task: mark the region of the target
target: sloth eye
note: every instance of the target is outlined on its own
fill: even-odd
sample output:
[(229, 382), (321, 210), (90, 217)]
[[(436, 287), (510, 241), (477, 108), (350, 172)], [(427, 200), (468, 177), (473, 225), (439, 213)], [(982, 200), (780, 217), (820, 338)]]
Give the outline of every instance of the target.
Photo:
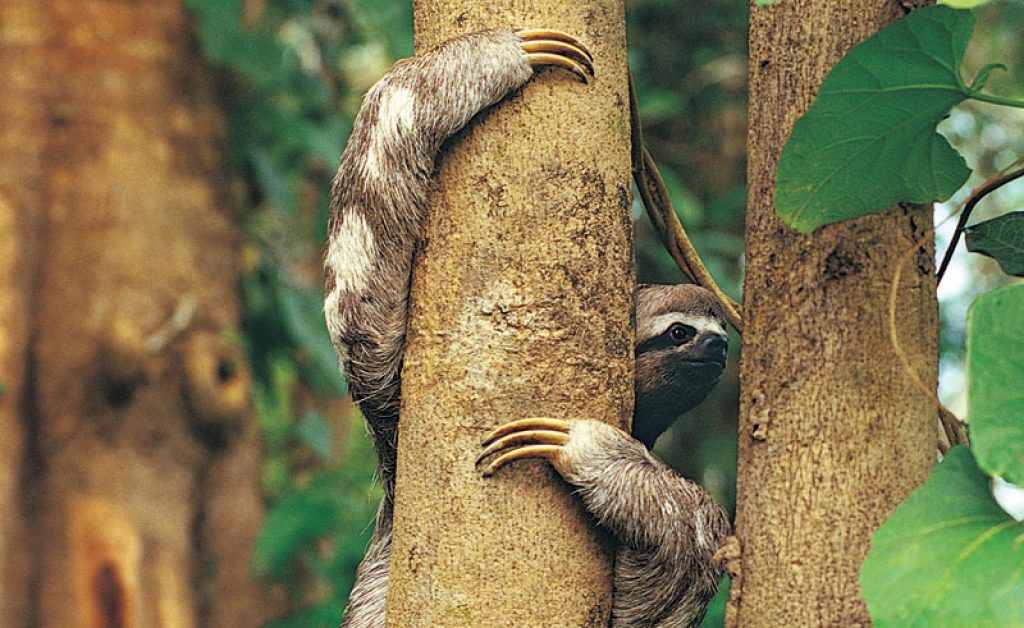
[(679, 323), (673, 323), (667, 331), (668, 336), (673, 340), (680, 344), (686, 343), (694, 338), (696, 334), (696, 330), (691, 326)]

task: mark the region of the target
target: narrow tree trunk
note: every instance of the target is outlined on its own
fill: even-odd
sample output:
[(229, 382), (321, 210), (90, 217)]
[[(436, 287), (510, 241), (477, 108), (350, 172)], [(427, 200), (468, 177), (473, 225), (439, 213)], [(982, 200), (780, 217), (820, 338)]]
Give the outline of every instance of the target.
[(0, 4), (0, 65), (4, 147), (0, 157), (0, 375), (9, 392), (0, 402), (3, 456), (0, 483), (0, 622), (3, 626), (164, 627), (257, 625), (272, 616), (272, 594), (248, 574), (251, 547), (262, 518), (258, 450), (248, 398), (248, 374), (237, 347), (227, 339), (238, 324), (236, 229), (225, 201), (224, 126), (179, 0), (136, 2), (50, 0)]
[(443, 160), (414, 281), (410, 339), (405, 365), (388, 620), (394, 626), (448, 625), (605, 626), (610, 612), (610, 550), (564, 483), (542, 462), (518, 463), (485, 481), (473, 466), (484, 433), (510, 420), (532, 416), (593, 417), (625, 427), (632, 413), (631, 304), (634, 286), (631, 249), (629, 128), (623, 4), (617, 0), (586, 0), (574, 3), (524, 2), (489, 4), (460, 0), (415, 3), (417, 47), (421, 51), (459, 32), (504, 25), (557, 28), (579, 37), (594, 53), (597, 78), (586, 86), (562, 71), (545, 71), (518, 94), (458, 136)]
[[(780, 223), (772, 203), (777, 157), (797, 116), (807, 109), (826, 72), (850, 48), (902, 14), (899, 2), (804, 0), (751, 9), (750, 64), (749, 206), (747, 219), (744, 342), (741, 369), (741, 406), (737, 529), (742, 543), (742, 578), (730, 608), (741, 626), (868, 625), (869, 619), (859, 591), (858, 572), (874, 529), (913, 488), (925, 479), (935, 460), (935, 408), (902, 371), (887, 334), (887, 298), (897, 261), (931, 225), (930, 207), (899, 207), (881, 215), (824, 228), (801, 236)], [(905, 270), (897, 304), (897, 328), (905, 350), (924, 381), (935, 382), (937, 369), (937, 313), (932, 249), (923, 246)]]

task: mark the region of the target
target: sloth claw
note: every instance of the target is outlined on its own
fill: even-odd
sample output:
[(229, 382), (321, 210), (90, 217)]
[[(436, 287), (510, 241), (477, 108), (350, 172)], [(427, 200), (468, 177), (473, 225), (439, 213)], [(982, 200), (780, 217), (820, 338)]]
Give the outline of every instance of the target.
[(584, 82), (588, 82), (588, 76), (594, 76), (593, 57), (587, 48), (575, 38), (561, 31), (545, 29), (522, 29), (515, 31), (521, 40), (521, 47), (526, 56), (528, 62), (532, 67), (547, 66), (557, 66), (571, 71)]
[(482, 444), (485, 448), (475, 462), (478, 466), (491, 456), (496, 456), (480, 473), (485, 477), (491, 476), (501, 467), (515, 460), (531, 458), (542, 458), (554, 462), (561, 452), (563, 447), (569, 440), (569, 422), (565, 420), (539, 417), (513, 421), (494, 430), (486, 437)]

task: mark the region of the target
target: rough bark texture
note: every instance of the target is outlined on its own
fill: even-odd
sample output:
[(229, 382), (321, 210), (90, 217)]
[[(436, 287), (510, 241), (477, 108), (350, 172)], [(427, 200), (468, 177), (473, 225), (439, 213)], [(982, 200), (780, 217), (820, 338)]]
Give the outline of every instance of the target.
[(0, 403), (0, 626), (254, 626), (269, 618), (273, 595), (249, 575), (250, 550), (262, 516), (258, 451), (248, 399), (248, 373), (236, 347), (226, 339), (238, 322), (236, 231), (224, 197), (224, 125), (190, 36), (185, 11), (177, 0), (130, 3), (107, 1), (0, 2), (0, 114), (3, 124), (0, 176), (0, 377), (7, 390)]
[(473, 467), (484, 433), (510, 420), (531, 416), (592, 417), (626, 427), (632, 411), (632, 360), (631, 301), (634, 287), (631, 246), (629, 128), (623, 4), (616, 0), (589, 0), (575, 3), (503, 2), (497, 5), (459, 0), (415, 4), (417, 47), (421, 51), (457, 33), (501, 25), (558, 28), (579, 37), (594, 53), (597, 78), (586, 86), (564, 72), (548, 70), (454, 139), (443, 157), (423, 247), (414, 276), (411, 328), (405, 362), (388, 619), (394, 626), (451, 625), (607, 625), (610, 606), (610, 552), (565, 484), (543, 462), (520, 463), (485, 481)]
[[(905, 496), (925, 478), (935, 461), (935, 406), (912, 385), (900, 366), (887, 335), (887, 300), (896, 262), (931, 225), (930, 207), (897, 207), (884, 214), (824, 228), (803, 236), (782, 225), (772, 206), (776, 160), (797, 116), (805, 111), (826, 72), (850, 48), (904, 13), (899, 2), (801, 0), (751, 10), (750, 61), (749, 209), (747, 219), (744, 342), (741, 369), (741, 406), (737, 529), (742, 543), (742, 585), (730, 608), (741, 626), (866, 625), (870, 622), (859, 592), (858, 573), (873, 531)], [(937, 370), (937, 313), (932, 249), (923, 246), (905, 270), (897, 304), (899, 334), (910, 360), (925, 381), (935, 382)]]

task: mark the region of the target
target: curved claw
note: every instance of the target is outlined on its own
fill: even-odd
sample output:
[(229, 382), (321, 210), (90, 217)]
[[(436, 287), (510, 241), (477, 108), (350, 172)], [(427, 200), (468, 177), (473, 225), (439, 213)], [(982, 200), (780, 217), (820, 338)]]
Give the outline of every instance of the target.
[(513, 445), (526, 444), (535, 444), (564, 445), (569, 439), (568, 435), (560, 431), (537, 430), (526, 430), (509, 434), (495, 440), (478, 456), (476, 464), (480, 464), (484, 459)]
[(562, 31), (551, 29), (522, 28), (516, 30), (516, 34), (524, 41), (535, 40), (549, 40), (567, 43), (585, 52), (588, 58), (592, 60), (592, 56), (582, 43), (574, 37)]
[(592, 59), (588, 51), (577, 46), (564, 42), (543, 40), (537, 41), (524, 41), (520, 45), (523, 51), (529, 54), (534, 53), (548, 53), (565, 56), (575, 61), (586, 69), (589, 75), (593, 75)]
[(554, 462), (564, 446), (569, 440), (569, 421), (558, 419), (538, 417), (513, 421), (494, 430), (485, 439), (482, 444), (485, 448), (475, 463), (479, 466), (486, 458), (503, 451), (482, 470), (482, 476), (488, 477), (492, 475), (501, 467), (513, 461), (528, 458), (543, 458)]
[(552, 460), (557, 456), (561, 449), (561, 445), (526, 445), (507, 452), (499, 456), (486, 467), (481, 473), (483, 477), (488, 477), (492, 475), (502, 466), (515, 460), (530, 458), (541, 458)]
[(528, 64), (534, 67), (548, 65), (562, 67), (572, 72), (585, 83), (589, 80), (583, 67), (571, 59), (556, 54), (546, 53), (529, 53), (526, 55)]
[(567, 434), (570, 428), (569, 422), (563, 419), (543, 417), (534, 417), (512, 421), (497, 428), (490, 433), (481, 444), (486, 446), (505, 435), (515, 432), (526, 430), (549, 430), (560, 431)]
[(593, 77), (594, 71), (592, 63), (593, 57), (586, 47), (575, 38), (561, 31), (545, 29), (521, 29), (515, 32), (521, 38), (521, 46), (529, 64), (534, 67), (548, 65), (562, 67), (574, 73), (584, 82), (588, 82), (588, 75)]

